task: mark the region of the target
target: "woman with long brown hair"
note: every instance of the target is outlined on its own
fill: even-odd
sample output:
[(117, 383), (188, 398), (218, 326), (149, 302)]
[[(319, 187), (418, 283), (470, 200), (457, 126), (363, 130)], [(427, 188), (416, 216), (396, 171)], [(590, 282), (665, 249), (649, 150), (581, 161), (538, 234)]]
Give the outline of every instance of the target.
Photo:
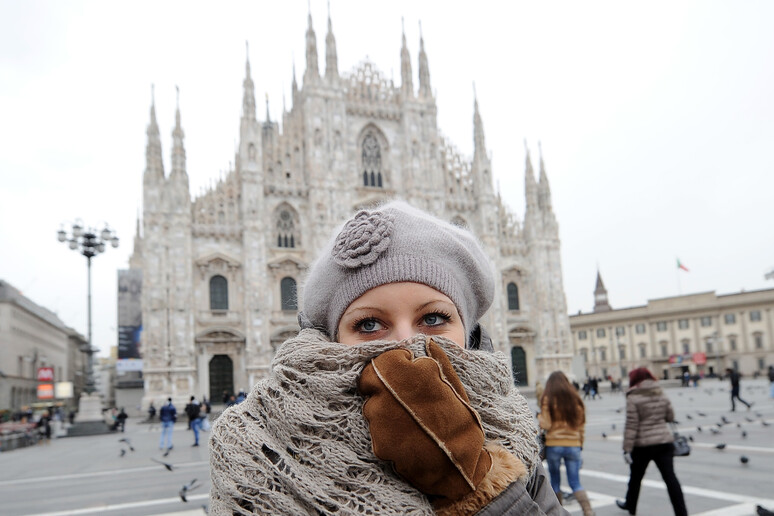
[(583, 511), (584, 516), (593, 515), (589, 499), (579, 480), (579, 471), (582, 463), (581, 454), (584, 438), (585, 416), (585, 407), (577, 391), (562, 371), (555, 371), (548, 377), (542, 397), (539, 401), (541, 409), (538, 418), (540, 427), (546, 431), (546, 453), (551, 485), (560, 502), (563, 501), (560, 489), (561, 481), (560, 470), (562, 459), (565, 464), (568, 482)]
[(680, 484), (675, 474), (673, 464), (673, 434), (666, 424), (674, 421), (674, 411), (670, 401), (664, 393), (651, 372), (646, 367), (640, 367), (629, 372), (629, 388), (626, 394), (626, 415), (623, 446), (624, 460), (630, 467), (630, 478), (625, 501), (616, 500), (617, 507), (635, 515), (642, 479), (651, 460), (655, 462), (665, 483), (676, 516), (684, 516), (688, 514)]

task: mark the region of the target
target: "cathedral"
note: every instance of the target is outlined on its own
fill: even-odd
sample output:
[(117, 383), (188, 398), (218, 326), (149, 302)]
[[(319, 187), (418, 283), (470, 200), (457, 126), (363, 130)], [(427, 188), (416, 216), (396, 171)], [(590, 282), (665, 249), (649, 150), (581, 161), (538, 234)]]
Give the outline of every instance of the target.
[(142, 296), (144, 405), (171, 397), (179, 402), (193, 394), (219, 401), (225, 392), (245, 391), (266, 375), (279, 344), (298, 331), (297, 316), (307, 268), (336, 228), (357, 210), (397, 197), (470, 230), (479, 237), (497, 273), (495, 301), (482, 321), (497, 349), (511, 357), (515, 383), (531, 386), (555, 369), (570, 370), (572, 344), (562, 279), (558, 230), (542, 156), (537, 179), (527, 150), (525, 176), (526, 212), (521, 222), (496, 193), (477, 98), (473, 98), (473, 159), (462, 156), (439, 132), (428, 58), (420, 35), (417, 86), (404, 33), (401, 51), (401, 83), (398, 87), (366, 59), (348, 73), (339, 73), (336, 44), (329, 16), (325, 41), (325, 70), (320, 71), (316, 36), (310, 14), (306, 36), (306, 66), (300, 87), (293, 73), (291, 109), (283, 109), (282, 120), (258, 119), (249, 56), (246, 62), (238, 143), (232, 169), (208, 190), (193, 199), (190, 193), (180, 109), (176, 113), (169, 174), (165, 172), (154, 102), (150, 109), (143, 188), (142, 233), (139, 228), (130, 267), (142, 269)]

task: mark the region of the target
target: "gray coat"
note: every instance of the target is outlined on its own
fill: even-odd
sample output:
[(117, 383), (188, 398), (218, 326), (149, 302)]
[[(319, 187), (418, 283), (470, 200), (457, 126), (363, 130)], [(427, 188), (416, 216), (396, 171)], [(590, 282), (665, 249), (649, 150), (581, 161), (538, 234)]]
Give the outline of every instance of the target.
[(636, 386), (628, 390), (626, 394), (626, 416), (623, 445), (623, 450), (630, 453), (633, 448), (673, 442), (673, 434), (666, 423), (674, 421), (674, 413), (671, 403), (655, 380), (645, 380)]
[(534, 473), (525, 486), (518, 482), (514, 482), (481, 510), (475, 516), (540, 516), (544, 515), (548, 516), (569, 515), (567, 511), (561, 506), (551, 486), (543, 466), (539, 463)]

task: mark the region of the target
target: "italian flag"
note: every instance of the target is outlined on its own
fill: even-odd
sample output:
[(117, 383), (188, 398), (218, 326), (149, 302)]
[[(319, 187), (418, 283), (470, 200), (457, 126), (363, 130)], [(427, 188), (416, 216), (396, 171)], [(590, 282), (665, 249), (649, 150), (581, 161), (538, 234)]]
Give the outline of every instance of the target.
[(687, 272), (689, 272), (689, 269), (681, 263), (681, 262), (678, 257), (677, 262), (677, 267), (679, 270), (683, 270)]

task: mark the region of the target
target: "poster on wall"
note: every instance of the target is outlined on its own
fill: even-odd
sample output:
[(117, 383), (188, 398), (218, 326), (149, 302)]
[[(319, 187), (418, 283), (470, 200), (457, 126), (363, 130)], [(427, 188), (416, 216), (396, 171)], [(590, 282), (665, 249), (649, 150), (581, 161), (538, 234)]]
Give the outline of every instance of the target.
[(142, 354), (141, 345), (142, 319), (141, 299), (142, 287), (142, 271), (138, 269), (118, 270), (118, 359), (140, 359)]

